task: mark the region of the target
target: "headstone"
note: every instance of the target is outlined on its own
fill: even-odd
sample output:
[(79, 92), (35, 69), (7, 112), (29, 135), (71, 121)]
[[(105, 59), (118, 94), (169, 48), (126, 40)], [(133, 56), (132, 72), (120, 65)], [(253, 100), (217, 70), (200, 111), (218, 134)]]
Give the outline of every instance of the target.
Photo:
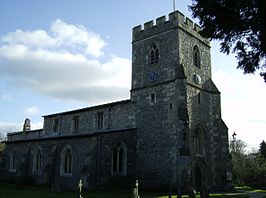
[(78, 190), (79, 194), (78, 192), (78, 198), (83, 198), (81, 193), (82, 193), (83, 184), (81, 178), (78, 183)]
[(192, 186), (189, 190), (189, 198), (196, 198), (196, 189), (193, 187)]
[(139, 193), (138, 195), (138, 190), (139, 184), (137, 179), (135, 185), (135, 186), (133, 190), (133, 198), (140, 198)]

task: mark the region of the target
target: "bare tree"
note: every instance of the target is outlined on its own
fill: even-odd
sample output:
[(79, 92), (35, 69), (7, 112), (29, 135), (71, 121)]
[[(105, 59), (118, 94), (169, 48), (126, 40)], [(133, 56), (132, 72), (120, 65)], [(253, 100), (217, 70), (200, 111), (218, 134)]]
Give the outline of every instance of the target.
[(0, 150), (1, 152), (4, 148), (5, 146), (6, 145), (2, 142), (6, 140), (6, 136), (1, 132), (0, 133)]
[(239, 139), (238, 139), (230, 142), (230, 151), (232, 158), (233, 171), (233, 175), (234, 179), (237, 184), (242, 184), (244, 183), (244, 179), (245, 161), (246, 156), (245, 154), (245, 150), (246, 146), (245, 142)]

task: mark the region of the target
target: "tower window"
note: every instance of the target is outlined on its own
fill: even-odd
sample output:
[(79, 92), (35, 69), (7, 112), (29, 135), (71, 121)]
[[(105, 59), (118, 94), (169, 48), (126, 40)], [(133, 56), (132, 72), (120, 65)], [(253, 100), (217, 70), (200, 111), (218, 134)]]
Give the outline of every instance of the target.
[(199, 47), (195, 45), (193, 48), (193, 65), (199, 68), (200, 68), (200, 53), (198, 48)]
[(194, 140), (194, 151), (197, 157), (198, 156), (204, 156), (205, 154), (205, 141), (204, 132), (201, 128), (197, 128), (195, 131)]
[(173, 107), (172, 103), (171, 102), (169, 105), (170, 109), (171, 111)]
[(201, 102), (201, 94), (200, 91), (197, 95), (197, 101), (199, 105)]
[(159, 62), (159, 51), (157, 46), (155, 45), (154, 44), (150, 50), (149, 58), (150, 64), (154, 64)]
[(154, 93), (151, 93), (150, 98), (151, 105), (152, 104), (156, 102), (156, 98)]

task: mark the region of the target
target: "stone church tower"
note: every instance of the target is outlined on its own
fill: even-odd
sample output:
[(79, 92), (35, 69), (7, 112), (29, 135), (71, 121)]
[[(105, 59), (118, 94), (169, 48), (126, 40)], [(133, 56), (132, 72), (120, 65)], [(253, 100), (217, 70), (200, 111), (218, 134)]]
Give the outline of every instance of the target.
[(227, 128), (221, 117), (220, 93), (212, 81), (211, 76), (210, 42), (199, 35), (199, 27), (177, 11), (169, 14), (169, 20), (164, 16), (140, 26), (133, 28), (132, 43), (132, 78), (131, 99), (109, 103), (91, 107), (56, 113), (44, 116), (43, 129), (35, 130), (30, 130), (30, 120), (26, 119), (23, 131), (8, 134), (5, 152), (4, 176), (10, 181), (20, 179), (30, 178), (38, 185), (48, 184), (52, 188), (76, 190), (77, 181), (82, 179), (86, 190), (115, 186), (131, 188), (137, 178), (141, 188), (159, 189), (176, 188), (183, 192), (193, 185), (199, 190), (203, 188), (222, 190), (230, 183), (231, 165), (229, 153)]
[(179, 186), (184, 189), (192, 182), (198, 189), (203, 185), (212, 188), (225, 186), (227, 172), (230, 173), (227, 127), (221, 118), (220, 99), (220, 93), (211, 79), (211, 68), (210, 45), (209, 41), (198, 34), (200, 28), (178, 11), (169, 15), (169, 20), (164, 16), (157, 19), (155, 23), (151, 21), (144, 24), (144, 29), (141, 25), (133, 28), (132, 49), (132, 101), (136, 103), (136, 123), (138, 127), (137, 158), (137, 175), (144, 185), (161, 186), (163, 182), (164, 185)]

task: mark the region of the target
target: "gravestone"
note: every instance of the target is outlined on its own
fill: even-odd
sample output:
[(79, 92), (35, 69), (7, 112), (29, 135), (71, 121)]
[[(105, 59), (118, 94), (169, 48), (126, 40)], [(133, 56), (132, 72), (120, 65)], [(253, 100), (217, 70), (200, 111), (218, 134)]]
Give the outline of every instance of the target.
[(138, 193), (138, 189), (139, 185), (138, 180), (136, 180), (135, 187), (133, 189), (133, 198), (140, 198), (140, 197)]
[(78, 198), (83, 198), (81, 193), (82, 193), (83, 184), (81, 178), (78, 183)]

